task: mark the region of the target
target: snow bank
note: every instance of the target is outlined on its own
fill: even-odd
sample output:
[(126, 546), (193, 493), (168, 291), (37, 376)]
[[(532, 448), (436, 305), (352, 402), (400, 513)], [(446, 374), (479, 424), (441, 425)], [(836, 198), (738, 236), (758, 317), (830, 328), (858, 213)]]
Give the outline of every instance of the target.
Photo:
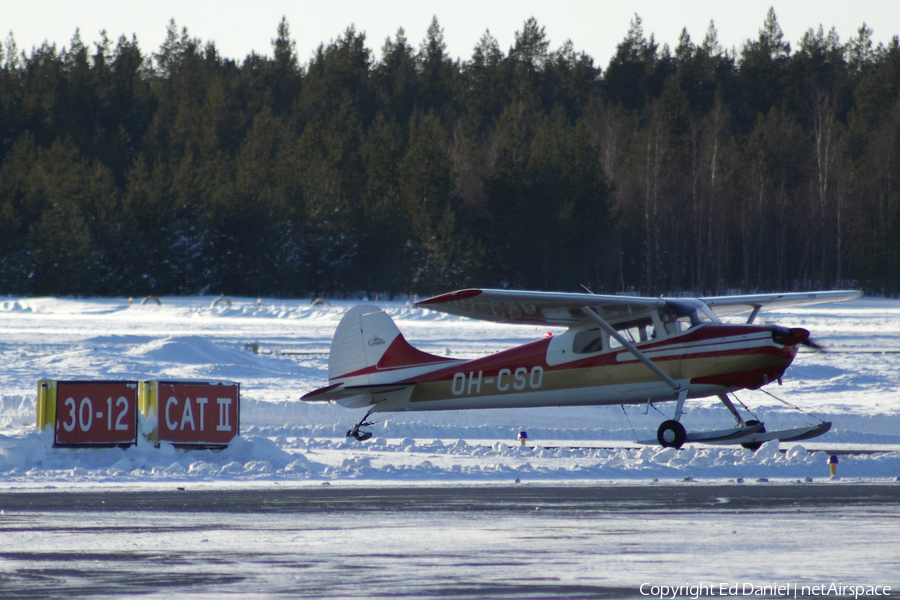
[(273, 476), (292, 479), (307, 478), (321, 471), (326, 467), (311, 462), (301, 453), (290, 453), (283, 450), (272, 440), (256, 437), (238, 437), (224, 450), (179, 450), (168, 444), (163, 444), (158, 448), (144, 442), (129, 448), (52, 448), (52, 434), (48, 432), (15, 436), (0, 436), (0, 481), (8, 484), (23, 483), (36, 484), (44, 482), (126, 482), (166, 480), (171, 481), (210, 481), (267, 479)]
[(36, 394), (30, 395), (0, 395), (0, 428), (25, 427), (32, 425), (36, 422)]
[[(277, 437), (273, 439), (252, 434), (236, 438), (226, 450), (179, 450), (165, 443), (159, 449), (145, 443), (132, 448), (82, 449), (53, 448), (50, 433), (32, 433), (20, 436), (0, 436), (0, 482), (7, 486), (59, 483), (218, 482), (265, 480), (287, 481), (316, 480), (483, 481), (634, 480), (655, 481), (730, 480), (750, 483), (781, 480), (822, 481), (828, 479), (827, 453), (809, 452), (799, 444), (782, 453), (775, 442), (766, 443), (757, 453), (739, 448), (687, 447), (680, 450), (653, 447), (622, 449), (523, 446), (498, 443), (487, 445), (460, 440), (452, 441), (377, 438), (365, 444), (346, 440)], [(840, 482), (900, 478), (900, 452), (877, 455), (842, 457), (839, 467)]]

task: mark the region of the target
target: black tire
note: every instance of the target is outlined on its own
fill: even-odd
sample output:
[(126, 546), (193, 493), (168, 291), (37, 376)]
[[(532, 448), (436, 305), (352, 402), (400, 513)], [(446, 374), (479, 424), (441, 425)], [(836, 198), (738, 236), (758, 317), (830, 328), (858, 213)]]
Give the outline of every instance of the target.
[(680, 448), (686, 440), (686, 432), (684, 427), (677, 421), (671, 420), (667, 420), (658, 427), (657, 438), (661, 446), (669, 448)]
[[(762, 442), (750, 442), (746, 443), (740, 443), (741, 447), (748, 449), (754, 452), (758, 450), (762, 446)], [(745, 426), (754, 426), (760, 423), (758, 420), (749, 420), (745, 422)], [(765, 433), (766, 431), (764, 424), (757, 433)]]

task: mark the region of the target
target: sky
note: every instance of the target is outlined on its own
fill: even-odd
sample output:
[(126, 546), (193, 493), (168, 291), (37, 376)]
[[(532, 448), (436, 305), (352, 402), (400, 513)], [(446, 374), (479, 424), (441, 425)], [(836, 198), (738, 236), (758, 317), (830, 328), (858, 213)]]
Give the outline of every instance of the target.
[(338, 38), (350, 24), (366, 34), (367, 45), (378, 59), (383, 42), (402, 26), (411, 45), (418, 48), (434, 15), (440, 21), (450, 56), (469, 60), (473, 49), (488, 28), (506, 53), (525, 20), (533, 16), (544, 28), (553, 51), (570, 38), (576, 51), (586, 52), (604, 69), (637, 13), (642, 18), (645, 34), (674, 48), (684, 27), (696, 44), (701, 42), (712, 19), (723, 47), (739, 49), (748, 38), (756, 38), (770, 6), (774, 7), (781, 28), (794, 48), (806, 30), (835, 27), (843, 42), (854, 36), (863, 21), (873, 29), (875, 42), (887, 43), (900, 29), (900, 3), (895, 0), (823, 0), (816, 3), (779, 0), (745, 0), (741, 2), (705, 2), (697, 0), (633, 0), (629, 2), (601, 0), (539, 1), (423, 0), (342, 0), (329, 2), (302, 0), (256, 0), (252, 2), (232, 0), (157, 0), (139, 3), (123, 0), (93, 0), (84, 3), (67, 0), (0, 0), (0, 35), (5, 40), (11, 31), (19, 49), (28, 52), (46, 41), (59, 47), (68, 46), (77, 28), (85, 45), (97, 42), (103, 29), (114, 43), (122, 35), (135, 36), (145, 54), (156, 51), (165, 39), (167, 25), (172, 18), (180, 28), (185, 26), (192, 37), (215, 42), (221, 56), (241, 60), (251, 53), (272, 55), (271, 43), (282, 15), (287, 18), (301, 63), (307, 63), (319, 44)]

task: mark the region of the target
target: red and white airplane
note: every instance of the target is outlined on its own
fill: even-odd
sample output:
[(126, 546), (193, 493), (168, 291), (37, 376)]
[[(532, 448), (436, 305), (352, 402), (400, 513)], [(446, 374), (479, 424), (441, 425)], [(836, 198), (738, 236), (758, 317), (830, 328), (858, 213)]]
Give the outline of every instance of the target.
[[(858, 290), (677, 299), (478, 289), (466, 289), (419, 301), (416, 306), (456, 315), (495, 322), (567, 327), (566, 331), (482, 358), (463, 360), (431, 355), (410, 346), (387, 313), (372, 305), (354, 306), (343, 316), (332, 340), (329, 361), (329, 385), (301, 397), (308, 402), (333, 401), (350, 408), (370, 407), (368, 412), (346, 435), (363, 441), (373, 434), (362, 430), (371, 414), (416, 411), (592, 405), (652, 404), (675, 401), (674, 417), (658, 426), (657, 440), (662, 446), (679, 448), (684, 442), (732, 443), (754, 448), (769, 440), (802, 440), (824, 434), (831, 426), (829, 422), (797, 429), (767, 432), (761, 422), (742, 419), (727, 394), (739, 389), (757, 389), (781, 378), (802, 345), (814, 346), (806, 329), (753, 324), (761, 309), (811, 305), (849, 300), (862, 295)], [(734, 417), (737, 425), (725, 430), (688, 433), (680, 422), (685, 399), (718, 396)], [(723, 324), (719, 317), (750, 313), (743, 324)]]

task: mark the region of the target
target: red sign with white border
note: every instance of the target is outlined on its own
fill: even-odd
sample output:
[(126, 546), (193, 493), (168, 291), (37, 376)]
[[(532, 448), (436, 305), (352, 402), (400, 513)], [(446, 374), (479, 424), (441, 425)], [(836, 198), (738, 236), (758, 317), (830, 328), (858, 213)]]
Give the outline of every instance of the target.
[(129, 445), (136, 444), (138, 402), (137, 381), (58, 381), (57, 386), (55, 436), (54, 445), (66, 446), (85, 445)]
[(227, 445), (239, 432), (239, 384), (231, 382), (224, 383), (167, 382), (159, 381), (157, 391), (157, 409), (158, 413), (157, 440), (175, 444), (198, 445)]

